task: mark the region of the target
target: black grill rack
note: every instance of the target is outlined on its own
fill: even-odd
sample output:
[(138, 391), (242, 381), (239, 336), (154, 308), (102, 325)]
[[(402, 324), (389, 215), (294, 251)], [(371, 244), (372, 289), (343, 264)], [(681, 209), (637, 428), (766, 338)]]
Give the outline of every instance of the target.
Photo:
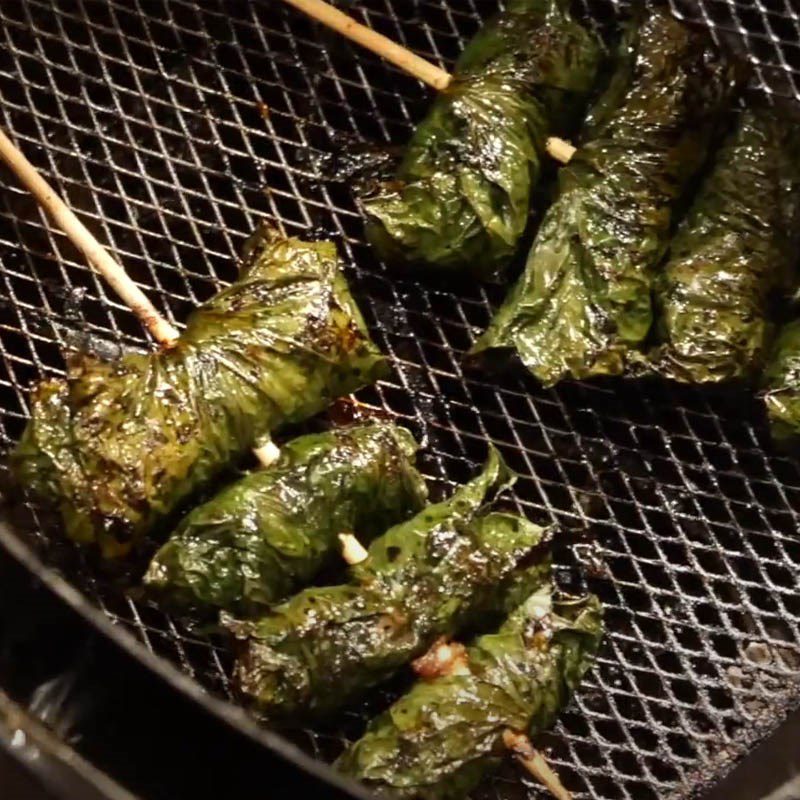
[[(560, 524), (556, 558), (562, 584), (587, 583), (605, 602), (609, 632), (598, 666), (543, 745), (575, 796), (607, 799), (687, 797), (701, 793), (800, 703), (800, 597), (797, 593), (800, 463), (771, 449), (758, 401), (750, 396), (641, 382), (571, 383), (546, 391), (524, 376), (491, 377), (464, 373), (461, 358), (502, 298), (502, 290), (442, 279), (422, 280), (389, 275), (366, 246), (349, 186), (367, 145), (403, 144), (430, 93), (410, 78), (321, 29), (275, 0), (4, 0), (0, 6), (0, 123), (173, 321), (180, 323), (192, 308), (234, 277), (243, 239), (264, 215), (290, 234), (334, 237), (348, 264), (348, 277), (375, 337), (394, 365), (393, 377), (358, 396), (367, 404), (393, 413), (425, 442), (424, 472), (441, 486), (469, 478), (492, 440), (521, 475), (513, 501), (531, 518)], [(144, 335), (135, 320), (4, 170), (0, 201), (0, 446), (8, 451), (24, 427), (30, 383), (64, 373), (63, 349), (87, 346), (106, 350), (143, 345)], [(800, 14), (794, 0), (703, 0), (673, 4), (675, 13), (745, 47), (755, 67), (755, 90), (800, 99)], [(109, 618), (214, 693), (229, 697), (228, 658), (223, 648), (119, 589), (118, 583), (75, 557), (71, 577)], [(373, 27), (446, 67), (497, 4), (490, 0), (365, 0), (345, 6)], [(310, 752), (329, 760), (387, 698), (381, 693), (325, 731), (307, 731), (297, 739)], [(477, 795), (504, 800), (538, 796), (539, 790), (509, 767), (483, 786)], [(40, 516), (35, 546), (47, 561), (63, 566), (64, 549), (48, 520)], [(585, 0), (592, 18), (606, 20), (613, 6)]]

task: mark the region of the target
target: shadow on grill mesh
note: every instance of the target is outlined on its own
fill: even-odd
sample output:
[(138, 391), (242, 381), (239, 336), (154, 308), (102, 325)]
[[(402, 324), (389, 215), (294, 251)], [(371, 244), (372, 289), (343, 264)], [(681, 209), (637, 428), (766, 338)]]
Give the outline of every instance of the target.
[[(599, 664), (544, 745), (570, 790), (596, 799), (685, 797), (698, 793), (759, 740), (800, 700), (800, 598), (797, 593), (800, 464), (772, 452), (757, 404), (751, 398), (655, 384), (568, 384), (549, 391), (518, 375), (495, 379), (462, 374), (460, 360), (502, 296), (500, 290), (389, 278), (366, 246), (348, 184), (359, 163), (336, 156), (360, 142), (368, 159), (369, 145), (402, 144), (427, 101), (424, 87), (271, 0), (205, 0), (4, 0), (0, 13), (0, 122), (174, 322), (233, 277), (242, 241), (264, 214), (293, 234), (333, 237), (349, 262), (348, 276), (376, 339), (394, 364), (393, 377), (359, 396), (366, 404), (391, 412), (425, 442), (424, 472), (440, 485), (466, 480), (492, 440), (521, 475), (515, 501), (530, 518), (560, 523), (559, 578), (568, 587), (584, 580), (606, 603), (609, 634)], [(110, 350), (143, 344), (139, 325), (6, 173), (0, 205), (0, 446), (8, 450), (25, 425), (27, 388), (33, 380), (63, 373), (63, 347), (88, 346)], [(219, 696), (230, 693), (225, 650), (129, 595), (46, 534), (48, 523), (39, 517), (35, 544), (48, 561), (57, 561), (107, 615)], [(756, 67), (756, 90), (800, 97), (800, 18), (791, 0), (677, 2), (676, 12), (746, 46)], [(365, 0), (358, 11), (371, 26), (447, 66), (494, 6), (493, 2), (429, 0)], [(329, 760), (387, 698), (381, 693), (324, 731), (305, 731), (297, 740), (310, 752)], [(537, 792), (509, 771), (496, 775), (479, 796), (514, 800)], [(592, 12), (606, 19), (612, 6), (591, 2)]]

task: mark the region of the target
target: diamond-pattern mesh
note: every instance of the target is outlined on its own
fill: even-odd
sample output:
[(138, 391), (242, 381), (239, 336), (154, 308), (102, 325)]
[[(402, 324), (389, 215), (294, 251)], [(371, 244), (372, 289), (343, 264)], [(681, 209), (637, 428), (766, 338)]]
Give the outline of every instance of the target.
[[(430, 94), (413, 80), (271, 0), (4, 0), (0, 5), (0, 123), (173, 321), (181, 323), (190, 309), (234, 277), (241, 242), (264, 215), (292, 234), (330, 236), (339, 242), (356, 295), (378, 342), (394, 364), (393, 377), (359, 396), (365, 403), (391, 412), (425, 441), (425, 474), (442, 484), (468, 479), (492, 440), (521, 474), (514, 500), (531, 518), (560, 523), (557, 553), (561, 581), (568, 586), (585, 581), (606, 603), (609, 632), (599, 665), (544, 744), (565, 783), (578, 797), (646, 799), (696, 795), (764, 735), (800, 698), (800, 598), (797, 593), (800, 466), (772, 450), (757, 401), (750, 397), (645, 383), (568, 384), (546, 391), (519, 374), (499, 379), (463, 374), (461, 359), (503, 293), (442, 278), (425, 282), (389, 275), (366, 246), (349, 185), (368, 144), (403, 143)], [(0, 442), (5, 450), (19, 437), (27, 414), (26, 389), (34, 380), (63, 373), (63, 348), (140, 346), (145, 338), (135, 320), (4, 170), (0, 200)], [(755, 67), (756, 90), (800, 98), (800, 15), (793, 0), (680, 0), (674, 12), (745, 44)], [(135, 632), (144, 646), (171, 660), (214, 692), (229, 695), (226, 651), (125, 592), (96, 569), (77, 571), (83, 589), (113, 620)], [(490, 0), (364, 0), (349, 8), (375, 28), (447, 67), (495, 4)], [(301, 734), (301, 744), (327, 759), (388, 699), (382, 693), (326, 730)], [(538, 796), (538, 790), (509, 765), (477, 794), (502, 800)], [(63, 557), (43, 518), (39, 544), (48, 558)], [(592, 15), (603, 19), (612, 7), (587, 0)]]

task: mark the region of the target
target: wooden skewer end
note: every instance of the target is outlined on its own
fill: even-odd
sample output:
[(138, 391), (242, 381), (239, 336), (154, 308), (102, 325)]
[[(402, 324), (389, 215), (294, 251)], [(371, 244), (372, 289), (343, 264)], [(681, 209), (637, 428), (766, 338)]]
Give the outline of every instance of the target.
[(280, 456), (280, 449), (270, 440), (265, 443), (255, 447), (253, 451), (260, 463), (262, 467), (268, 467), (275, 463)]
[(342, 546), (342, 555), (347, 564), (351, 566), (358, 564), (367, 559), (368, 555), (367, 551), (354, 535), (347, 533), (341, 533), (338, 536)]
[(445, 71), (379, 33), (358, 22), (323, 0), (284, 0), (289, 4), (316, 20), (385, 59), (402, 70), (440, 91), (448, 87), (452, 77)]
[(545, 148), (549, 155), (556, 160), (564, 164), (568, 163), (573, 157), (577, 150), (570, 142), (556, 137), (549, 137), (546, 142)]
[(179, 332), (164, 318), (159, 315), (153, 316), (148, 316), (144, 313), (140, 313), (134, 309), (134, 313), (137, 314), (153, 337), (163, 348), (168, 349), (172, 348), (176, 346), (179, 338)]
[(558, 775), (550, 766), (544, 757), (535, 749), (527, 736), (511, 729), (506, 729), (503, 734), (503, 741), (506, 747), (512, 752), (519, 763), (534, 777), (544, 785), (557, 800), (572, 800), (572, 795), (562, 784)]
[(179, 336), (178, 332), (167, 320), (162, 317), (143, 292), (131, 279), (120, 265), (67, 206), (26, 157), (0, 128), (0, 156), (73, 244), (83, 253), (91, 265), (100, 273), (123, 301), (138, 317), (152, 335), (162, 346), (169, 347), (174, 345)]

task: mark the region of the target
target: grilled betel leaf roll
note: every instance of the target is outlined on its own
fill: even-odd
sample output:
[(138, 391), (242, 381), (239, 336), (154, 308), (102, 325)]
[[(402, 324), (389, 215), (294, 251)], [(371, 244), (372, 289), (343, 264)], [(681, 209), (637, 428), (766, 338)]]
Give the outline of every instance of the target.
[(354, 531), (361, 541), (368, 541), (423, 507), (427, 494), (424, 481), (412, 463), (418, 445), (408, 431), (387, 422), (354, 426), (300, 437), (283, 446), (277, 463), (242, 478), (190, 513), (153, 558), (143, 582), (158, 598), (180, 609), (205, 610), (216, 608), (247, 615), (280, 601), (303, 584), (308, 582), (332, 556), (339, 559), (337, 534)]
[(650, 357), (651, 363), (662, 375), (686, 382), (711, 382), (753, 378), (764, 362), (772, 327), (768, 317), (771, 294), (791, 286), (800, 222), (800, 140), (796, 121), (767, 107), (745, 111), (719, 150), (711, 171), (671, 243), (669, 259), (656, 281), (659, 345)]
[(496, 767), (507, 752), (502, 737), (507, 729), (533, 736), (551, 725), (592, 664), (602, 636), (602, 611), (597, 597), (572, 598), (554, 593), (551, 585), (545, 585), (512, 613), (497, 633), (481, 636), (466, 652), (465, 665), (455, 673), (417, 682), (410, 691), (370, 723), (364, 736), (348, 748), (336, 763), (339, 770), (363, 782), (379, 796), (433, 800), (453, 800), (466, 796), (488, 771)]
[(795, 320), (782, 327), (771, 351), (762, 379), (765, 400), (772, 437), (777, 444), (788, 447), (797, 445), (800, 440), (800, 320)]
[(417, 127), (394, 179), (361, 200), (367, 219), (367, 235), (382, 257), (391, 262), (421, 263), (443, 269), (466, 270), (483, 279), (497, 279), (506, 261), (514, 254), (529, 217), (532, 190), (538, 181), (546, 137), (569, 130), (569, 120), (580, 113), (595, 79), (601, 56), (600, 42), (569, 15), (567, 0), (510, 0), (505, 11), (486, 25), (469, 44), (457, 62), (453, 82), (437, 96), (427, 117)]
[(152, 354), (131, 353), (111, 363), (84, 357), (71, 362), (66, 379), (41, 383), (33, 393), (31, 419), (12, 458), (17, 478), (60, 506), (68, 535), (79, 542), (96, 542), (107, 557), (122, 555), (161, 519), (274, 428), (309, 417), (326, 406), (330, 400), (373, 381), (385, 369), (383, 358), (371, 341), (338, 264), (335, 246), (328, 242), (305, 243), (264, 229), (250, 241), (239, 280), (194, 311), (175, 346)]
[(535, 560), (544, 531), (526, 520), (510, 514), (487, 512), (489, 495), (512, 483), (512, 475), (493, 450), (482, 473), (443, 502), (431, 505), (410, 520), (391, 529), (372, 543), (366, 560), (352, 568), (349, 584), (306, 589), (259, 620), (238, 622), (222, 616), (227, 627), (241, 640), (234, 675), (240, 695), (274, 722), (294, 723), (305, 717), (329, 714), (369, 688), (389, 678), (398, 668), (425, 652), (437, 637), (450, 634), (490, 612), (500, 611), (529, 588), (543, 567)]
[(520, 279), (473, 350), (479, 352), (491, 348), (513, 348), (528, 369), (547, 386), (565, 377), (585, 378), (597, 374), (617, 374), (623, 370), (627, 349), (639, 346), (652, 326), (651, 287), (656, 267), (667, 246), (674, 206), (706, 157), (713, 131), (737, 84), (740, 70), (718, 52), (705, 32), (688, 29), (664, 11), (651, 10), (643, 21), (633, 23), (622, 40), (620, 70), (589, 121), (586, 142), (560, 171), (558, 196), (545, 216)]

